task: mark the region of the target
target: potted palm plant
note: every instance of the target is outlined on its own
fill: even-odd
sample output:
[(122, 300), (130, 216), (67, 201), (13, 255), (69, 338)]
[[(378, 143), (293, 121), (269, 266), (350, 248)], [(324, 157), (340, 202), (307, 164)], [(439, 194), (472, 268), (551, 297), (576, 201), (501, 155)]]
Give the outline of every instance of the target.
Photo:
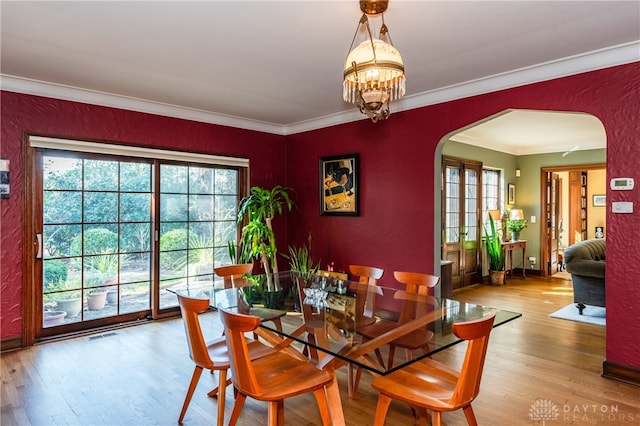
[(487, 251), (489, 259), (489, 271), (491, 283), (500, 285), (504, 283), (504, 277), (505, 273), (504, 269), (505, 263), (505, 255), (502, 246), (500, 237), (495, 227), (494, 219), (489, 216), (491, 233), (489, 234), (485, 228), (486, 241), (487, 245)]
[(286, 207), (290, 212), (294, 204), (289, 195), (290, 188), (277, 185), (269, 190), (256, 186), (252, 187), (249, 195), (241, 200), (238, 213), (238, 223), (242, 223), (246, 219), (242, 232), (238, 256), (245, 259), (258, 259), (265, 273), (266, 285), (266, 291), (279, 291), (277, 256), (277, 248), (275, 235), (272, 226), (272, 221), (276, 215), (281, 214)]

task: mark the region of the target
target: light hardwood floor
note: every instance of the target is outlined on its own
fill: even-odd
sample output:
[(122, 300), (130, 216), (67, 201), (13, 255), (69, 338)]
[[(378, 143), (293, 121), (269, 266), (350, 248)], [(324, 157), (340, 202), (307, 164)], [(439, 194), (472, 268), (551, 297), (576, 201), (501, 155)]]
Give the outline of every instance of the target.
[[(549, 318), (549, 314), (572, 302), (570, 281), (527, 277), (528, 279), (510, 278), (506, 287), (479, 286), (457, 292), (454, 298), (524, 313), (521, 318), (494, 329), (491, 336), (480, 394), (473, 405), (479, 425), (527, 425), (542, 424), (543, 416), (548, 426), (597, 424), (624, 425), (640, 424), (640, 387), (602, 378), (600, 374), (605, 356), (605, 328), (596, 326)], [(155, 322), (99, 334), (43, 344), (1, 355), (1, 425), (172, 425), (176, 422), (193, 369), (188, 353), (182, 323), (176, 319)], [(350, 400), (346, 393), (346, 373), (344, 368), (338, 371), (345, 416), (349, 425), (367, 425), (372, 423), (378, 395), (369, 386), (371, 376), (364, 373), (357, 400)], [(216, 385), (217, 377), (203, 374), (184, 421), (185, 425), (216, 424), (216, 402), (205, 394)], [(290, 425), (320, 425), (318, 409), (312, 395), (287, 399), (285, 406), (285, 424)], [(240, 425), (266, 425), (267, 404), (248, 400), (240, 419)], [(409, 407), (393, 402), (386, 425), (410, 425), (411, 421)], [(466, 345), (459, 344), (434, 357), (456, 366), (461, 362)], [(221, 328), (215, 312), (204, 314), (202, 322), (207, 336), (219, 335)], [(462, 412), (444, 413), (443, 419), (447, 425), (465, 425)], [(227, 394), (227, 421), (230, 415), (233, 399), (231, 389)], [(534, 407), (542, 408), (539, 421), (533, 421), (530, 415)]]

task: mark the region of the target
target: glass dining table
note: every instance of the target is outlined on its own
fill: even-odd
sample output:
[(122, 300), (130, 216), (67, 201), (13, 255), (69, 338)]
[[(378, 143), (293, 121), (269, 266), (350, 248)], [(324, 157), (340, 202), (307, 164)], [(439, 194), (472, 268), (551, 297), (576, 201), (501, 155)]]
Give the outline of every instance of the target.
[[(333, 371), (345, 365), (359, 367), (376, 375), (386, 375), (463, 341), (452, 332), (452, 323), (476, 320), (495, 310), (494, 328), (520, 317), (520, 313), (413, 292), (397, 287), (373, 286), (337, 278), (286, 271), (273, 276), (273, 282), (278, 284), (278, 306), (265, 306), (264, 299), (256, 298), (256, 291), (251, 286), (227, 289), (204, 286), (195, 286), (172, 290), (194, 297), (209, 298), (212, 308), (223, 308), (268, 319), (278, 315), (282, 319), (278, 326), (272, 321), (263, 321), (256, 334), (278, 350), (286, 350), (294, 356), (302, 357), (303, 349), (320, 368)], [(428, 342), (418, 351), (399, 351), (386, 363), (382, 358), (388, 357), (390, 345), (417, 332), (430, 336)], [(334, 424), (345, 424), (337, 382), (327, 392)], [(352, 395), (353, 379), (351, 366), (348, 371), (349, 396)], [(372, 337), (371, 330), (378, 330)]]

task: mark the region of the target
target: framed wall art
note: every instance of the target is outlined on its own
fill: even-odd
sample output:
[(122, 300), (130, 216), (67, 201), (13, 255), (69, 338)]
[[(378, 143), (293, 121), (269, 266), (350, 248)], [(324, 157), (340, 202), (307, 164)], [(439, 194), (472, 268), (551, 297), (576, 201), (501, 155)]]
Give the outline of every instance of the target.
[(349, 154), (347, 155), (324, 157), (320, 158), (319, 165), (320, 209), (320, 215), (339, 215), (358, 216), (359, 180), (358, 176), (359, 158), (359, 154)]
[(515, 204), (516, 195), (515, 192), (515, 184), (508, 184), (508, 194), (507, 204)]
[(596, 207), (602, 207), (606, 206), (606, 195), (593, 195), (593, 206)]

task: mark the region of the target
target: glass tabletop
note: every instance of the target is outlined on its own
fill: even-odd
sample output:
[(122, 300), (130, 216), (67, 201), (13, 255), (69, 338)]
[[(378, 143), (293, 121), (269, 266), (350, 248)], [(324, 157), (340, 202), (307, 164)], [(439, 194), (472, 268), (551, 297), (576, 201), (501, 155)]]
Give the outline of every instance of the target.
[[(454, 323), (479, 319), (491, 312), (493, 308), (425, 294), (410, 293), (401, 288), (374, 286), (327, 276), (303, 274), (287, 271), (271, 277), (272, 292), (265, 291), (263, 278), (261, 284), (229, 289), (196, 286), (175, 290), (193, 297), (208, 298), (213, 308), (220, 307), (267, 318), (276, 310), (283, 314), (281, 325), (277, 327), (273, 322), (263, 322), (260, 327), (300, 345), (308, 345), (323, 353), (383, 375), (423, 358), (430, 356), (463, 341), (453, 334), (452, 327)], [(389, 343), (406, 343), (417, 346), (423, 338), (425, 345), (419, 350), (412, 350), (410, 356), (403, 350), (396, 350), (391, 365), (386, 361), (389, 353)], [(520, 313), (496, 309), (494, 328), (519, 317)], [(384, 363), (378, 362), (374, 356), (375, 349), (381, 352)]]

